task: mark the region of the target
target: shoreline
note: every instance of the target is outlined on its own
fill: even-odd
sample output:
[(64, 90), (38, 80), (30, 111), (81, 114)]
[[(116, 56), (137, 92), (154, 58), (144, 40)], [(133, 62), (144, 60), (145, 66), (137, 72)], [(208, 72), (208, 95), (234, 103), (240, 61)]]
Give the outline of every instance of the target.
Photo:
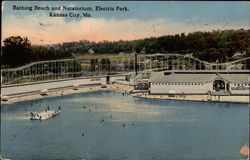
[(41, 92), (32, 93), (28, 94), (24, 94), (12, 96), (8, 96), (7, 101), (5, 101), (1, 100), (1, 104), (9, 104), (17, 102), (31, 100), (47, 98), (52, 97), (61, 96), (78, 93), (82, 93), (94, 91), (105, 90), (110, 90), (124, 92), (126, 91), (127, 93), (133, 89), (133, 87), (132, 86), (117, 84), (108, 84), (107, 83), (106, 88), (101, 88), (101, 85), (89, 86), (79, 87), (63, 89), (59, 89), (52, 91), (48, 91), (47, 90), (46, 95), (41, 96)]
[(200, 95), (156, 95), (145, 93), (136, 93), (132, 96), (142, 98), (158, 99), (171, 100), (191, 101), (205, 102), (224, 103), (236, 103), (245, 104), (249, 104), (249, 97), (247, 96), (218, 96)]
[[(71, 94), (88, 92), (93, 91), (106, 90), (110, 90), (124, 92), (129, 93), (132, 89), (133, 91), (133, 86), (131, 86), (123, 84), (113, 83), (115, 84), (106, 84), (104, 89), (101, 85), (77, 87), (69, 88), (66, 89), (64, 88), (46, 92), (46, 95), (42, 96), (40, 92), (33, 93), (20, 95), (10, 96), (9, 96), (7, 101), (1, 101), (1, 104), (9, 104), (22, 101), (38, 99), (52, 97), (67, 95)], [(229, 103), (236, 103), (249, 104), (249, 97), (247, 96), (220, 96), (198, 95), (154, 95), (146, 93), (134, 93), (130, 94), (134, 97), (143, 98), (157, 99), (172, 100), (191, 101), (208, 102)]]

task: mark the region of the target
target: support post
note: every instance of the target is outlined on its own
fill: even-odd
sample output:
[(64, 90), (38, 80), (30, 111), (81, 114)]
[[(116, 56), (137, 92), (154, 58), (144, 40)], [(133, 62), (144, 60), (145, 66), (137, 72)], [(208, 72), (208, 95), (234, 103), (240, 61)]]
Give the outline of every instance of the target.
[(137, 53), (135, 51), (135, 72), (137, 76), (137, 69), (138, 71), (137, 64)]

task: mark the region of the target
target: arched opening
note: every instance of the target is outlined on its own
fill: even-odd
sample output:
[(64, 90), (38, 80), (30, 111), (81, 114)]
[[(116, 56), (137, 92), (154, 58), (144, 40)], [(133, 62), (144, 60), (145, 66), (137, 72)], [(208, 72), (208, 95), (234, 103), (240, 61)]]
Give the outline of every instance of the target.
[(226, 85), (225, 87), (225, 81), (221, 80), (215, 80), (213, 83), (213, 90), (218, 91), (225, 91), (225, 90)]

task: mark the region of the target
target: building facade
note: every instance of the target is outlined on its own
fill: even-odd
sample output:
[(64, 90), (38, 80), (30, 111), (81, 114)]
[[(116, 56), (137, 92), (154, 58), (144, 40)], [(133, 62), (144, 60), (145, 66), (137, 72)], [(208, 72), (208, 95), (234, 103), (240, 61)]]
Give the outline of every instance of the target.
[(152, 72), (149, 79), (149, 90), (150, 94), (201, 94), (224, 95), (249, 95), (250, 79), (249, 72), (245, 71), (205, 71), (171, 71), (173, 72), (165, 71), (167, 72), (161, 71), (163, 72)]

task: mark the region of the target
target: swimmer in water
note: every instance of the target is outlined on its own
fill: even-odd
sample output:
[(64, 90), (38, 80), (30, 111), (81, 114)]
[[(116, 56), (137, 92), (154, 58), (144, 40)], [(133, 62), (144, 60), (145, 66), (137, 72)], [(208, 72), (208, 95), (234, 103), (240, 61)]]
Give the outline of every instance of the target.
[(102, 119), (101, 122), (102, 124), (104, 121), (104, 119)]

